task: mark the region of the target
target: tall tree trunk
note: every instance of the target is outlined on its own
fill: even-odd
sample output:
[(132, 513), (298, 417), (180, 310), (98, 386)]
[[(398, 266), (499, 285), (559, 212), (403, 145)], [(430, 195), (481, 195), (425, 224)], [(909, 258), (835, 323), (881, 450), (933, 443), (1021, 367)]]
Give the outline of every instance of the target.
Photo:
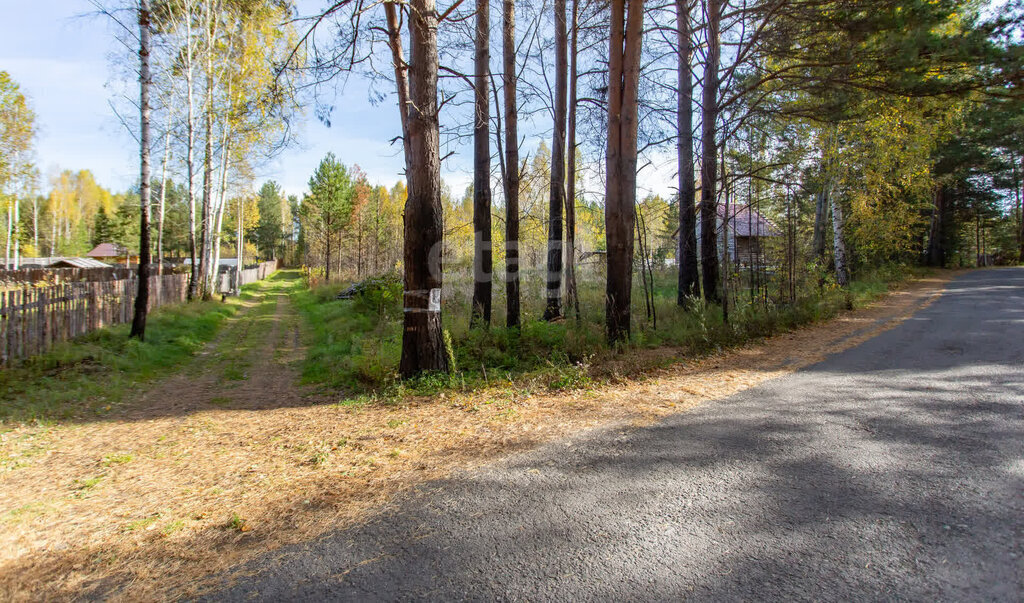
[(192, 25), (192, 19), (187, 17), (192, 13), (193, 6), (190, 2), (186, 8), (185, 19), (187, 40), (186, 45), (186, 67), (184, 71), (186, 85), (187, 105), (187, 126), (186, 161), (188, 184), (189, 221), (188, 219), (189, 235), (190, 273), (188, 284), (187, 298), (191, 300), (197, 297), (199, 286), (199, 270), (197, 254), (196, 219), (195, 175), (195, 94), (194, 53)]
[(944, 217), (945, 211), (945, 191), (943, 185), (935, 187), (934, 196), (934, 203), (927, 250), (925, 259), (928, 266), (941, 267), (945, 265)]
[(410, 111), (409, 96), (408, 67), (404, 59), (400, 27), (400, 20), (398, 12), (401, 8), (401, 4), (396, 1), (389, 1), (384, 4), (388, 34), (388, 43), (392, 54), (392, 58), (395, 75), (397, 93), (403, 139), (403, 149), (407, 166), (410, 162), (408, 141), (409, 133), (408, 115)]
[(221, 165), (221, 174), (217, 205), (216, 209), (217, 213), (214, 223), (214, 239), (212, 251), (212, 258), (210, 271), (211, 277), (211, 291), (215, 294), (219, 293), (220, 283), (220, 266), (223, 220), (226, 204), (225, 200), (227, 183), (228, 160), (230, 149), (230, 129), (227, 125), (223, 137)]
[(825, 233), (829, 199), (828, 198), (829, 183), (827, 181), (823, 183), (822, 188), (816, 195), (815, 212), (815, 219), (813, 227), (812, 250), (813, 258), (816, 259), (824, 258), (825, 253), (826, 241)]
[(38, 221), (39, 213), (39, 195), (33, 195), (33, 214), (32, 218), (33, 222), (33, 247), (37, 255), (40, 253), (39, 244)]
[(470, 323), (475, 326), (489, 326), (491, 321), (492, 301), (492, 268), (493, 260), (491, 224), (490, 149), (490, 120), (488, 78), (490, 61), (489, 38), (490, 34), (489, 15), (489, 0), (477, 0), (474, 92), (475, 96), (474, 139), (474, 193), (473, 204), (474, 244), (474, 287)]
[(676, 0), (678, 48), (678, 71), (677, 128), (678, 142), (677, 155), (679, 200), (678, 289), (677, 303), (682, 306), (687, 300), (700, 296), (696, 229), (697, 219), (695, 204), (693, 114), (693, 80), (691, 64), (693, 49), (690, 21), (690, 0)]
[(241, 272), (244, 267), (243, 219), (244, 215), (244, 196), (240, 196), (238, 201), (236, 235), (236, 267), (234, 289), (236, 294), (240, 294), (241, 280)]
[(832, 214), (834, 257), (836, 280), (837, 284), (842, 287), (848, 286), (850, 277), (848, 264), (847, 249), (845, 243), (845, 237), (843, 212), (841, 204), (839, 200), (839, 196), (832, 192), (829, 196), (831, 197), (832, 209)]
[(1017, 199), (1018, 231), (1019, 254), (1018, 259), (1019, 263), (1024, 263), (1024, 154), (1020, 159), (1021, 175), (1016, 183), (1015, 192)]
[(719, 63), (720, 55), (720, 25), (721, 11), (720, 0), (707, 0), (706, 36), (708, 47), (703, 86), (702, 113), (702, 128), (701, 204), (700, 209), (701, 231), (701, 260), (704, 298), (710, 302), (717, 303), (721, 302), (718, 252), (717, 247), (717, 201), (716, 196), (717, 174), (717, 156), (716, 125), (718, 114)]
[(576, 151), (577, 88), (578, 72), (577, 62), (578, 46), (578, 20), (579, 0), (572, 0), (572, 6), (570, 49), (568, 122), (566, 147), (567, 153), (566, 195), (565, 200), (566, 244), (566, 306), (574, 312), (577, 320), (580, 320), (579, 302), (575, 266), (576, 206)]
[(554, 0), (555, 30), (555, 93), (553, 112), (554, 116), (549, 195), (546, 308), (543, 317), (546, 321), (561, 317), (561, 291), (563, 267), (564, 238), (563, 231), (563, 210), (565, 203), (565, 142), (567, 75), (568, 64), (566, 0)]
[(362, 230), (362, 216), (361, 212), (357, 212), (356, 221), (357, 245), (357, 278), (361, 280), (363, 272), (362, 267), (363, 263)]
[(976, 209), (974, 212), (974, 264), (976, 268), (980, 268), (982, 264), (981, 263), (981, 213)]
[(213, 0), (207, 0), (206, 5), (206, 66), (205, 77), (206, 83), (204, 112), (205, 148), (203, 163), (203, 190), (200, 232), (200, 246), (199, 273), (202, 279), (200, 289), (201, 298), (205, 300), (211, 298), (208, 275), (212, 241), (211, 223), (212, 211), (213, 169), (213, 158), (214, 84), (214, 57), (215, 20), (213, 16)]
[(434, 0), (410, 0), (410, 47), (409, 92), (412, 109), (408, 112), (407, 167), (408, 193), (405, 209), (404, 232), (404, 325), (400, 372), (403, 377), (410, 377), (426, 371), (449, 371), (449, 363), (443, 335), (441, 307), (443, 230), (441, 196), (439, 131), (437, 92), (438, 66), (437, 33), (438, 19)]
[(519, 211), (520, 171), (518, 129), (517, 131), (518, 113), (516, 86), (517, 81), (515, 35), (515, 15), (514, 0), (503, 0), (503, 80), (505, 123), (505, 154), (506, 176), (504, 180), (504, 189), (506, 212), (506, 300), (507, 310), (506, 323), (508, 327), (518, 327), (520, 323), (519, 231)]
[(725, 157), (727, 152), (724, 143), (720, 154), (721, 168), (721, 188), (724, 205), (722, 229), (722, 244), (723, 248), (722, 263), (723, 267), (721, 281), (722, 303), (723, 323), (729, 324), (730, 297), (729, 277), (731, 273), (730, 224), (731, 220), (730, 201)]
[(627, 9), (626, 0), (612, 0), (610, 6), (610, 31), (608, 113), (608, 141), (606, 165), (606, 227), (607, 249), (606, 324), (609, 341), (613, 343), (628, 340), (631, 328), (630, 318), (636, 190), (638, 96), (644, 5), (643, 0), (631, 0)]
[(13, 225), (12, 208), (10, 201), (6, 208), (6, 245), (4, 270), (7, 270), (11, 268), (11, 260), (12, 238)]
[(149, 281), (151, 257), (150, 252), (150, 236), (149, 227), (151, 187), (150, 164), (150, 127), (151, 111), (149, 98), (151, 85), (150, 58), (150, 15), (149, 0), (139, 0), (138, 8), (140, 77), (140, 234), (137, 291), (134, 307), (134, 315), (129, 336), (144, 340), (149, 299)]
[(332, 256), (331, 252), (332, 246), (331, 244), (333, 235), (330, 222), (326, 220), (325, 225), (325, 272), (325, 282), (329, 283), (331, 280), (331, 266)]
[(164, 255), (163, 247), (164, 229), (166, 205), (167, 179), (167, 173), (170, 156), (171, 111), (169, 111), (167, 120), (165, 136), (165, 145), (162, 165), (161, 170), (161, 186), (158, 213), (157, 244), (157, 273), (162, 276)]
[(20, 239), (21, 235), (20, 228), (20, 204), (17, 199), (13, 199), (14, 219), (14, 269), (16, 270), (20, 269)]

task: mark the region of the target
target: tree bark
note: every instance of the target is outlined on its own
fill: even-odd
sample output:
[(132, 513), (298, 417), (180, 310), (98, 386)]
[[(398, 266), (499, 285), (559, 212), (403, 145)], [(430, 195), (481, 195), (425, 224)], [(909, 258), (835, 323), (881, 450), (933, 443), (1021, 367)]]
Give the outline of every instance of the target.
[(816, 196), (815, 211), (815, 220), (813, 228), (812, 249), (813, 258), (817, 259), (823, 258), (825, 254), (826, 240), (825, 236), (828, 202), (828, 189), (829, 185), (826, 181)]
[(569, 90), (567, 140), (566, 146), (567, 154), (566, 194), (565, 201), (566, 243), (566, 269), (565, 273), (566, 285), (566, 307), (574, 312), (577, 320), (580, 320), (579, 302), (575, 266), (576, 206), (576, 151), (577, 88), (578, 72), (577, 64), (578, 44), (578, 18), (579, 0), (572, 0), (572, 17), (569, 25), (571, 33), (570, 44)]
[(847, 249), (845, 243), (843, 211), (837, 194), (830, 194), (832, 206), (833, 240), (836, 281), (839, 286), (844, 287), (848, 286), (850, 277), (847, 254)]
[(13, 227), (12, 206), (9, 201), (6, 207), (6, 240), (5, 259), (4, 270), (9, 270), (11, 266), (12, 231)]
[(563, 229), (563, 210), (565, 203), (565, 147), (567, 75), (568, 64), (566, 0), (554, 0), (555, 32), (555, 96), (553, 105), (553, 132), (549, 195), (546, 308), (543, 317), (546, 321), (562, 317), (561, 293), (563, 266), (564, 238)]
[(509, 328), (517, 328), (520, 323), (519, 231), (519, 207), (520, 173), (519, 144), (517, 127), (518, 113), (516, 86), (515, 13), (514, 0), (503, 0), (503, 80), (505, 123), (505, 155), (506, 175), (504, 181), (506, 216), (505, 256), (506, 260), (506, 323)]
[(612, 0), (610, 7), (609, 93), (608, 106), (608, 140), (606, 164), (606, 225), (607, 247), (606, 323), (608, 339), (613, 344), (629, 339), (631, 327), (630, 318), (636, 190), (638, 96), (644, 5), (643, 0), (631, 0), (627, 9), (626, 0)]
[(163, 243), (166, 203), (167, 181), (167, 172), (170, 156), (170, 139), (171, 113), (169, 110), (167, 120), (165, 136), (165, 146), (162, 165), (161, 186), (158, 214), (157, 243), (157, 273), (162, 276), (163, 270), (163, 262), (164, 258)]
[(20, 203), (16, 198), (13, 199), (14, 225), (14, 269), (19, 271), (20, 267)]
[(945, 189), (941, 185), (936, 187), (934, 194), (934, 203), (928, 243), (928, 247), (926, 251), (926, 263), (928, 266), (941, 267), (945, 265), (944, 217), (945, 211)]
[(151, 79), (150, 64), (150, 49), (151, 41), (149, 0), (139, 0), (138, 8), (140, 76), (140, 234), (137, 293), (134, 306), (134, 313), (130, 336), (144, 341), (149, 300), (150, 250), (149, 224), (151, 187), (150, 174), (150, 121), (151, 117), (150, 98)]
[[(731, 273), (731, 262), (729, 241), (730, 237), (730, 224), (731, 220), (729, 191), (727, 175), (727, 168), (725, 158), (727, 152), (724, 144), (720, 155), (721, 167), (721, 187), (724, 206), (722, 229), (722, 243), (723, 247), (722, 260), (721, 282), (723, 323), (729, 324), (729, 297), (730, 293), (729, 282), (729, 277)], [(735, 238), (733, 241), (735, 249)]]
[(397, 93), (403, 139), (403, 148), (407, 166), (409, 163), (408, 125), (409, 103), (408, 67), (404, 59), (401, 35), (401, 28), (399, 15), (400, 5), (397, 1), (389, 1), (384, 4), (388, 34), (388, 44), (392, 53), (392, 58), (395, 75)]
[(407, 165), (408, 195), (405, 208), (404, 233), (404, 325), (400, 372), (406, 378), (428, 371), (449, 371), (449, 363), (443, 335), (441, 309), (443, 226), (442, 219), (439, 132), (437, 92), (438, 68), (437, 33), (438, 19), (434, 0), (410, 0), (410, 46), (409, 91), (411, 108), (408, 114)]
[(33, 222), (33, 246), (37, 254), (40, 252), (39, 245), (38, 226), (39, 208), (39, 195), (33, 195), (33, 214), (32, 218)]
[(679, 140), (677, 152), (679, 203), (678, 280), (678, 305), (684, 305), (688, 299), (700, 296), (696, 228), (697, 219), (695, 202), (693, 118), (693, 81), (691, 65), (693, 50), (690, 22), (690, 0), (677, 0), (678, 70), (677, 131)]
[(720, 57), (720, 27), (721, 9), (719, 0), (707, 0), (707, 41), (708, 47), (703, 86), (702, 113), (702, 129), (701, 204), (700, 209), (701, 231), (701, 261), (704, 299), (715, 304), (721, 302), (717, 238), (717, 201), (716, 196), (717, 174), (717, 154), (716, 125), (718, 114), (719, 63)]
[(215, 30), (212, 1), (207, 0), (205, 14), (206, 12), (206, 97), (204, 110), (205, 148), (203, 163), (203, 192), (200, 231), (200, 243), (199, 274), (201, 279), (200, 292), (202, 300), (210, 299), (212, 293), (209, 286), (208, 273), (211, 256), (212, 234), (211, 229), (213, 177), (213, 152), (214, 90), (214, 67), (213, 63)]
[(1015, 193), (1017, 196), (1018, 233), (1019, 253), (1018, 259), (1019, 263), (1024, 263), (1024, 155), (1020, 157), (1021, 177), (1019, 177), (1015, 187)]
[(490, 34), (489, 15), (489, 0), (476, 0), (476, 45), (474, 89), (475, 96), (474, 143), (474, 193), (473, 204), (474, 244), (474, 285), (470, 323), (474, 326), (489, 326), (491, 321), (492, 301), (492, 269), (493, 260), (491, 223), (490, 148), (490, 115), (488, 81), (490, 58), (489, 38)]
[(244, 207), (244, 196), (240, 196), (239, 199), (236, 220), (237, 220), (236, 243), (236, 268), (234, 288), (235, 294), (240, 294), (241, 280), (241, 272), (244, 267), (244, 252), (243, 229)]
[(325, 219), (325, 282), (330, 283), (331, 281), (331, 250), (332, 248), (331, 243), (333, 235), (330, 221)]
[(58, 220), (55, 203), (54, 206), (51, 210), (52, 214), (51, 233), (51, 257), (56, 257), (56, 248), (58, 235), (57, 231), (58, 225)]
[(228, 123), (222, 141), (222, 150), (220, 184), (218, 193), (217, 214), (214, 220), (212, 258), (209, 274), (211, 292), (216, 295), (220, 286), (220, 267), (223, 218), (226, 205), (225, 201), (227, 185), (228, 160), (230, 151), (230, 127)]
[[(187, 130), (186, 157), (188, 185), (189, 220), (188, 219), (189, 234), (190, 274), (188, 284), (187, 299), (191, 301), (197, 296), (199, 285), (199, 267), (197, 261), (196, 212), (195, 183), (195, 97), (194, 53), (192, 27), (192, 18), (185, 18), (186, 28), (186, 67), (184, 71), (186, 83), (187, 107)], [(191, 15), (192, 6), (190, 2), (186, 9), (186, 16)]]

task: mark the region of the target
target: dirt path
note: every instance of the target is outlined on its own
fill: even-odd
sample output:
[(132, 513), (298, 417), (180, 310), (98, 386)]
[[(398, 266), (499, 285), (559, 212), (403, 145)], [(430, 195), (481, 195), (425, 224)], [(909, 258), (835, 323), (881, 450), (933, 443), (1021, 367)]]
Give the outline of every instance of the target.
[(295, 365), (302, 357), (303, 350), (299, 329), (299, 318), (292, 307), (286, 291), (278, 283), (271, 283), (257, 293), (257, 299), (248, 302), (245, 309), (232, 319), (222, 334), (203, 351), (192, 365), (148, 391), (134, 410), (128, 412), (124, 419), (135, 420), (164, 416), (187, 415), (213, 406), (236, 409), (255, 409), (302, 404), (309, 392), (299, 388)]
[(893, 326), (936, 298), (946, 278), (916, 282), (868, 309), (764, 342), (652, 373), (645, 379), (569, 394), (548, 393), (541, 389), (508, 385), (469, 395), (452, 394), (398, 405), (363, 405), (314, 397), (297, 385), (293, 361), (302, 357), (298, 318), (287, 297), (289, 281), (271, 282), (227, 325), (217, 341), (180, 373), (149, 390), (143, 403), (111, 420), (45, 430), (27, 428), (9, 440), (40, 449), (19, 468), (0, 475), (0, 599), (87, 596), (132, 599), (195, 594), (205, 579), (265, 552), (362, 520), (409, 488), (587, 428), (646, 423), (709, 400), (718, 399), (809, 364)]

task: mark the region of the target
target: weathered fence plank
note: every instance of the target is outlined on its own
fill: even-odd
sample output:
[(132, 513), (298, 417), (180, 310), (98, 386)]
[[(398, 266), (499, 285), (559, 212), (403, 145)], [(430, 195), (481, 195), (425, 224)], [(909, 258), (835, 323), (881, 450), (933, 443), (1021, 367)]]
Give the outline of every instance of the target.
[[(44, 353), (56, 343), (69, 340), (106, 326), (130, 322), (134, 314), (134, 301), (137, 290), (137, 279), (132, 278), (112, 281), (88, 282), (67, 282), (39, 287), (27, 287), (0, 291), (0, 366), (8, 365), (15, 360)], [(157, 293), (150, 298), (150, 309), (185, 301), (187, 274), (169, 274), (150, 276), (151, 291)]]

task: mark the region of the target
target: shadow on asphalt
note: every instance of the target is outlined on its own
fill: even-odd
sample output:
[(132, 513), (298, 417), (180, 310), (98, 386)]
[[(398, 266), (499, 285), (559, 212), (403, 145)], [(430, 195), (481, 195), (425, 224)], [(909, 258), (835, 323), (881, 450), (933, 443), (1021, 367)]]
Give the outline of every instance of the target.
[(226, 576), (211, 599), (617, 599), (960, 599), (1021, 600), (1024, 588), (1024, 269), (971, 272), (951, 283), (947, 294), (900, 326), (815, 366), (643, 429), (613, 430), (556, 443), (480, 471), (425, 486), (364, 524), (277, 552), (239, 570), (247, 577)]

